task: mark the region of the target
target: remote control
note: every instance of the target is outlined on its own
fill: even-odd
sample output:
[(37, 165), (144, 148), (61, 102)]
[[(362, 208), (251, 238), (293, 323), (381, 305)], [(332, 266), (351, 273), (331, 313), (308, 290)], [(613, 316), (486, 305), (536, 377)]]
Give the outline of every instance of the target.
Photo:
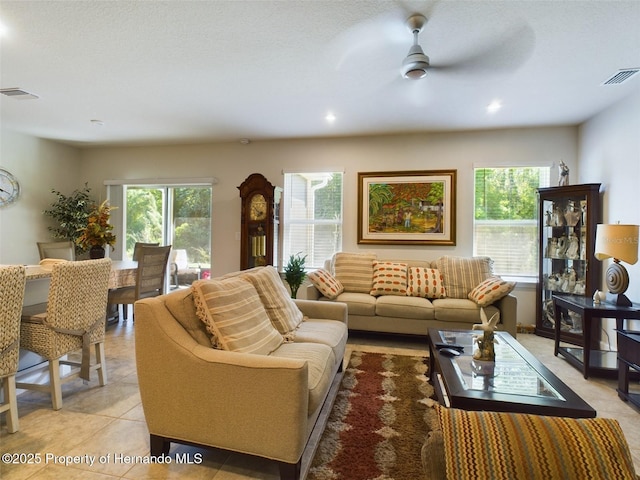
[(435, 346), (438, 350), (444, 348), (449, 348), (461, 351), (461, 352), (464, 351), (464, 345), (457, 344), (439, 343), (435, 343)]

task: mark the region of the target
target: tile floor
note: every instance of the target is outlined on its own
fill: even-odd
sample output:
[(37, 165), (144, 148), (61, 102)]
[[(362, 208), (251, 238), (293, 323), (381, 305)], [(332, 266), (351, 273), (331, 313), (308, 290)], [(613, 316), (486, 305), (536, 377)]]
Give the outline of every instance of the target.
[[(76, 379), (63, 387), (63, 409), (52, 411), (49, 397), (42, 393), (26, 392), (19, 396), (20, 432), (7, 434), (4, 414), (0, 424), (0, 452), (5, 453), (40, 454), (40, 463), (26, 463), (19, 465), (0, 463), (0, 476), (3, 480), (60, 478), (91, 480), (163, 478), (234, 480), (259, 479), (279, 479), (277, 468), (270, 462), (235, 454), (228, 454), (184, 446), (172, 446), (172, 464), (146, 464), (148, 449), (148, 434), (140, 401), (135, 368), (133, 323), (129, 321), (108, 326), (106, 344), (109, 384), (100, 388), (94, 378), (88, 386)], [(521, 343), (598, 411), (598, 416), (618, 418), (632, 450), (636, 471), (640, 473), (640, 410), (632, 407), (617, 398), (614, 381), (594, 378), (587, 380), (561, 358), (553, 357), (553, 341), (532, 335), (521, 334), (518, 338)], [(424, 340), (388, 339), (353, 335), (350, 340), (347, 355), (353, 350), (426, 353)], [(93, 465), (88, 462), (95, 457)]]

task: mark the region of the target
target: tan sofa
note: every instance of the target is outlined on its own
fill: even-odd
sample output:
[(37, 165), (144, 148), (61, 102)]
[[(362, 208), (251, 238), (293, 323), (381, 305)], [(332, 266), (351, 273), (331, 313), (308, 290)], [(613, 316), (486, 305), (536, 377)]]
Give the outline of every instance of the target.
[(322, 432), (326, 418), (320, 413), (330, 411), (339, 386), (347, 336), (347, 309), (345, 304), (299, 300), (294, 302), (304, 315), (304, 320), (297, 328), (293, 340), (283, 343), (270, 354), (243, 353), (212, 348), (211, 335), (198, 316), (194, 299), (199, 293), (194, 288), (136, 302), (135, 310), (136, 361), (141, 398), (145, 417), (149, 429), (152, 457), (168, 454), (171, 442), (202, 445), (264, 457), (278, 462), (282, 479), (299, 479), (312, 459), (314, 444), (308, 440)]
[[(340, 253), (325, 263), (324, 270), (345, 286), (344, 291), (333, 298), (325, 297), (313, 283), (308, 285), (306, 291), (306, 299), (342, 302), (348, 304), (349, 329), (354, 330), (389, 333), (426, 335), (429, 328), (450, 329), (471, 329), (473, 324), (481, 323), (480, 312), (481, 308), (478, 303), (467, 298), (467, 292), (471, 290), (479, 280), (492, 275), (489, 271), (480, 271), (475, 278), (471, 275), (461, 277), (455, 286), (454, 275), (458, 265), (471, 261), (481, 263), (484, 269), (490, 268), (492, 262), (485, 257), (466, 258), (456, 257), (442, 257), (437, 260), (394, 260), (378, 259), (375, 254), (348, 254)], [(406, 264), (407, 268), (416, 267), (427, 269), (439, 269), (447, 295), (443, 298), (427, 298), (405, 294), (386, 294), (372, 295), (368, 290), (374, 288), (374, 279), (373, 266), (366, 270), (367, 266), (360, 264), (350, 270), (348, 265), (344, 266), (341, 278), (340, 265), (341, 255), (353, 255), (358, 259), (353, 262), (389, 262)], [(512, 294), (508, 294), (484, 308), (489, 319), (496, 313), (500, 314), (499, 330), (506, 331), (515, 337), (517, 329), (517, 300)], [(364, 275), (364, 271), (371, 272), (368, 286), (358, 288), (357, 275)], [(453, 297), (449, 294), (449, 290), (460, 292)], [(461, 283), (470, 283), (464, 289)]]

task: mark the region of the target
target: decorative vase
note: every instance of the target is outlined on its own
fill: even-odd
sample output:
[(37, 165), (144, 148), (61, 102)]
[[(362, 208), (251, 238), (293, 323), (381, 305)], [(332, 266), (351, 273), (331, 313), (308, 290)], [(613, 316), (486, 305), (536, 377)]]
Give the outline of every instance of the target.
[(89, 255), (90, 259), (100, 259), (105, 257), (105, 249), (103, 246), (95, 245), (90, 248)]

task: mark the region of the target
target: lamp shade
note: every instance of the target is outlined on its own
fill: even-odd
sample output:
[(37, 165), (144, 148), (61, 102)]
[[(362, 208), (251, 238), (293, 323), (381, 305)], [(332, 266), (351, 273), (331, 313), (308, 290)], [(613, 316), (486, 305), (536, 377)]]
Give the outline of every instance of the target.
[(623, 261), (629, 264), (635, 264), (638, 259), (639, 229), (639, 225), (607, 224), (599, 224), (596, 229), (595, 256), (598, 260), (603, 260), (608, 258), (612, 258)]

